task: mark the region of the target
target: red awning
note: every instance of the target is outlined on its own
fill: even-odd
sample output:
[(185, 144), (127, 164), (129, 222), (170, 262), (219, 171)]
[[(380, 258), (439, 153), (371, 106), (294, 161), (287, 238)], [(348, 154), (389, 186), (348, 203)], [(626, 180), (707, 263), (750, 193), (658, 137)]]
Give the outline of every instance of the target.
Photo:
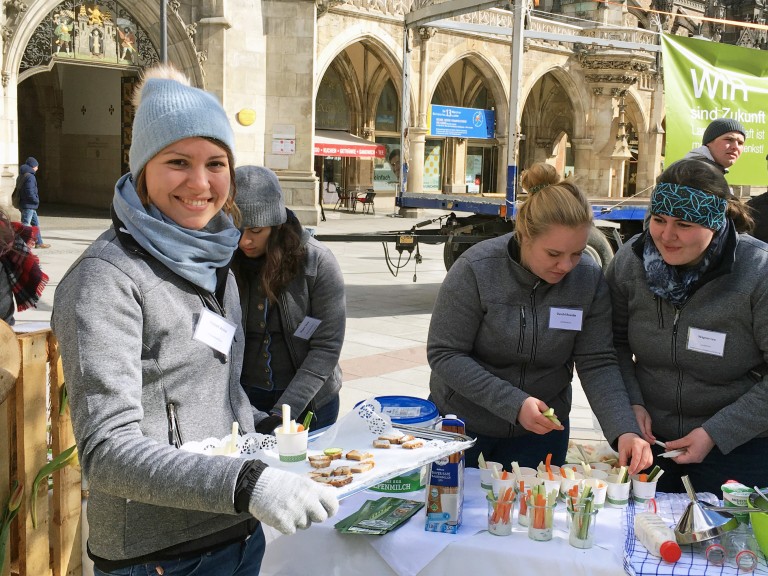
[(375, 158), (385, 158), (386, 150), (384, 145), (375, 143), (342, 131), (316, 130), (315, 132), (314, 155), (321, 156), (350, 157)]

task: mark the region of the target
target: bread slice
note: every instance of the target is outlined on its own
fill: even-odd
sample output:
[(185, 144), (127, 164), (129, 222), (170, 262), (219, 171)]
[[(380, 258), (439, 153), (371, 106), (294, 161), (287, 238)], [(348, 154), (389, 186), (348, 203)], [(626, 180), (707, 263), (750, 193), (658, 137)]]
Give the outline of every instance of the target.
[(352, 482), (353, 478), (352, 475), (348, 475), (344, 476), (335, 476), (330, 478), (329, 484), (335, 487), (341, 487), (348, 484)]
[(399, 440), (404, 435), (400, 433), (391, 433), (387, 434), (383, 434), (378, 437), (379, 440), (385, 440), (392, 444), (399, 444)]
[(366, 452), (361, 452), (357, 450), (352, 450), (346, 454), (346, 459), (351, 460), (360, 461), (374, 458), (372, 453)]
[(308, 457), (310, 465), (314, 468), (324, 468), (329, 466), (332, 460), (330, 456), (322, 455), (312, 455)]
[(310, 476), (313, 477), (319, 476), (324, 477), (328, 477), (332, 475), (334, 469), (330, 467), (322, 468), (310, 471)]
[(409, 434), (405, 434), (398, 438), (398, 444), (402, 445), (407, 442), (411, 441), (415, 439), (415, 437)]
[(318, 476), (312, 476), (312, 480), (322, 484), (332, 485), (332, 480), (334, 480), (330, 477)]
[(357, 474), (366, 472), (370, 470), (375, 466), (375, 462), (372, 460), (367, 460), (351, 466), (350, 469), (352, 474)]
[(332, 471), (331, 476), (345, 476), (351, 474), (351, 471), (349, 466), (341, 466), (337, 467)]
[(373, 441), (373, 447), (376, 448), (384, 449), (388, 449), (392, 446), (391, 445), (390, 441), (385, 439), (378, 439)]
[(402, 443), (402, 447), (406, 449), (416, 449), (424, 447), (424, 441), (420, 439), (413, 439)]

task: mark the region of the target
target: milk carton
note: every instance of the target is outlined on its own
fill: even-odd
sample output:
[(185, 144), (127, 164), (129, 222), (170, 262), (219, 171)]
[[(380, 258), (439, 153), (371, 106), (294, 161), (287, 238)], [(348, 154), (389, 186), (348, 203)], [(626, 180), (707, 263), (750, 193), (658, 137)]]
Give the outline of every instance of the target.
[[(464, 466), (464, 453), (461, 451), (430, 464), (428, 476), (429, 480), (426, 489), (426, 515), (425, 530), (433, 532), (457, 533), (462, 520), (463, 500)], [(454, 415), (448, 415), (441, 423), (441, 430), (464, 434), (464, 423)]]

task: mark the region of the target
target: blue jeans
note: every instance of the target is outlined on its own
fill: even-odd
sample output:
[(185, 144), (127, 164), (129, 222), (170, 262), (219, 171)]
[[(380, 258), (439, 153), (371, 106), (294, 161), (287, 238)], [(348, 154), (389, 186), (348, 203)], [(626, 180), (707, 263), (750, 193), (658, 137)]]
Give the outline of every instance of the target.
[(28, 226), (36, 226), (38, 230), (36, 244), (42, 244), (43, 241), (40, 230), (40, 225), (38, 217), (36, 210), (32, 209), (21, 209), (21, 219), (22, 223)]
[(260, 524), (256, 531), (247, 540), (217, 549), (198, 556), (188, 557), (171, 560), (162, 560), (121, 568), (111, 572), (103, 572), (94, 566), (94, 576), (156, 576), (160, 574), (167, 576), (258, 576), (265, 550), (265, 538)]
[(509, 471), (512, 461), (517, 461), (520, 466), (536, 468), (540, 462), (544, 461), (548, 453), (553, 453), (552, 464), (561, 465), (565, 460), (567, 452), (569, 437), (569, 420), (563, 420), (564, 431), (553, 431), (543, 435), (530, 433), (522, 436), (511, 438), (500, 438), (480, 435), (467, 428), (466, 434), (477, 439), (475, 444), (465, 452), (465, 466), (470, 467), (478, 467), (478, 458), (481, 451), (485, 460), (501, 463)]
[[(340, 401), (337, 393), (331, 400), (319, 408), (315, 407), (315, 402), (313, 399), (303, 413), (294, 419), (298, 423), (302, 423), (308, 410), (313, 411), (314, 416), (310, 426), (312, 430), (317, 430), (334, 424), (337, 420), (340, 407)], [(253, 387), (243, 387), (252, 405), (261, 411), (269, 413), (283, 393), (283, 390), (269, 391)]]

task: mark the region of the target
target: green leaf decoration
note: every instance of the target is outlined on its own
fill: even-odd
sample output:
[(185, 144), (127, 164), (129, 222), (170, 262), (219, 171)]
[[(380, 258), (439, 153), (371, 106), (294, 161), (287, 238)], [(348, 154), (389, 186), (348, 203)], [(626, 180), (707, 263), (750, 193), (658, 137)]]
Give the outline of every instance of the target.
[(62, 452), (55, 458), (42, 467), (36, 476), (32, 486), (31, 503), (31, 512), (33, 528), (37, 528), (37, 517), (36, 506), (38, 491), (40, 483), (54, 472), (68, 465), (77, 459), (76, 445), (74, 445)]

